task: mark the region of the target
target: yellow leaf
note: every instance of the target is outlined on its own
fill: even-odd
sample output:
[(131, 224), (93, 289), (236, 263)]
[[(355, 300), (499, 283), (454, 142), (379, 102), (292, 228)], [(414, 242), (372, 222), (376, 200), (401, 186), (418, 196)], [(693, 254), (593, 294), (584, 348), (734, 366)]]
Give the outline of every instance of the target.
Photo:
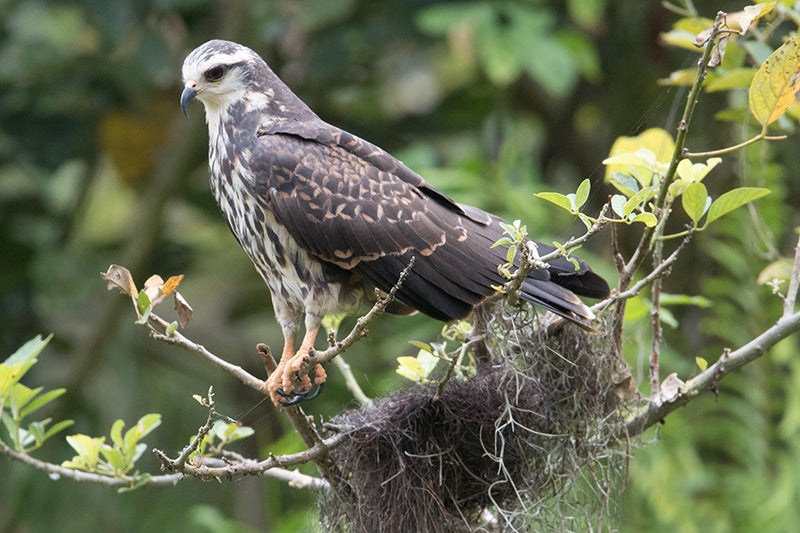
[(754, 116), (764, 128), (769, 124), (778, 119), (793, 102), (795, 94), (800, 90), (800, 38), (794, 36), (772, 53), (757, 71), (750, 86), (749, 95), (749, 107)]
[[(609, 155), (609, 159), (625, 153), (634, 153), (642, 149), (646, 149), (654, 153), (656, 162), (665, 164), (670, 161), (674, 150), (674, 142), (671, 136), (666, 130), (659, 128), (651, 128), (636, 136), (629, 137), (625, 136), (617, 138), (612, 147)], [(613, 173), (626, 173), (626, 164), (607, 164), (605, 180), (609, 181)]]
[(184, 276), (182, 274), (177, 276), (171, 276), (164, 284), (162, 290), (165, 296), (169, 295), (179, 285), (182, 280)]
[(780, 258), (763, 269), (759, 274), (757, 282), (762, 285), (770, 282), (774, 280), (788, 280), (791, 276), (793, 268), (793, 261), (786, 258)]
[(698, 356), (697, 358), (696, 356), (696, 363), (702, 372), (706, 370), (708, 366), (708, 362), (703, 358)]
[(777, 1), (761, 3), (756, 5), (746, 6), (742, 11), (728, 14), (726, 18), (726, 23), (730, 28), (738, 31), (743, 35), (754, 21), (771, 12)]

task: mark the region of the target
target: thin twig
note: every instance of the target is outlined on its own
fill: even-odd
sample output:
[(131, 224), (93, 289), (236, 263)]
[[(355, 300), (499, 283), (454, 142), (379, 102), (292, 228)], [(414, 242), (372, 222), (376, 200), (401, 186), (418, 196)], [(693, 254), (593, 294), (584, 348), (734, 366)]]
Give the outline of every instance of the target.
[(794, 311), (798, 290), (800, 287), (800, 238), (795, 248), (795, 253), (792, 272), (788, 288), (787, 293), (784, 299), (783, 316), (790, 316)]
[(413, 267), (415, 259), (412, 257), (405, 269), (399, 275), (398, 280), (386, 296), (382, 298), (378, 298), (376, 302), (368, 312), (357, 320), (355, 325), (348, 335), (343, 339), (334, 343), (335, 344), (324, 351), (310, 350), (308, 358), (299, 371), (302, 374), (317, 364), (327, 362), (345, 351), (356, 342), (365, 336), (368, 324), (376, 317), (384, 312), (386, 308), (395, 298), (397, 293)]
[[(176, 331), (170, 334), (162, 333), (158, 331), (151, 330), (150, 334), (153, 338), (185, 349), (194, 353), (218, 368), (232, 375), (241, 381), (245, 385), (262, 393), (265, 386), (265, 382), (257, 378), (249, 373), (241, 367), (230, 363), (225, 360), (220, 358), (201, 345), (192, 341), (180, 333)], [(152, 312), (150, 315), (150, 323), (165, 331), (169, 323)]]
[(594, 313), (598, 313), (613, 303), (624, 301), (638, 295), (641, 290), (652, 284), (654, 280), (667, 274), (668, 269), (675, 263), (680, 253), (686, 245), (691, 239), (692, 234), (690, 231), (679, 246), (663, 261), (652, 271), (646, 276), (625, 291), (613, 294), (608, 298), (594, 305), (590, 308)]
[(517, 305), (520, 290), (524, 281), (531, 272), (538, 268), (547, 268), (548, 263), (565, 256), (565, 252), (586, 242), (609, 222), (603, 218), (609, 206), (605, 204), (601, 209), (599, 214), (593, 225), (581, 236), (570, 239), (559, 248), (543, 256), (538, 256), (535, 243), (529, 240), (524, 240), (519, 246), (522, 258), (519, 268), (511, 275), (511, 279), (504, 284), (502, 288), (482, 302), (486, 306), (506, 297), (512, 307)]
[(765, 139), (769, 141), (776, 140), (783, 140), (787, 139), (788, 135), (768, 136), (763, 132), (754, 137), (735, 145), (720, 149), (702, 152), (685, 152), (684, 155), (687, 158), (712, 157), (726, 154), (740, 149)]
[(342, 373), (345, 379), (345, 383), (347, 387), (362, 407), (371, 407), (374, 403), (372, 399), (366, 395), (358, 383), (350, 366), (341, 355), (335, 358), (334, 363)]
[(169, 459), (167, 455), (160, 450), (154, 448), (153, 452), (160, 458), (162, 465), (162, 470), (179, 471), (186, 463), (190, 455), (198, 449), (203, 439), (212, 429), (216, 413), (212, 388), (209, 389), (205, 404), (208, 409), (208, 416), (206, 422), (199, 428), (197, 433), (192, 440), (181, 452), (177, 458), (173, 460)]

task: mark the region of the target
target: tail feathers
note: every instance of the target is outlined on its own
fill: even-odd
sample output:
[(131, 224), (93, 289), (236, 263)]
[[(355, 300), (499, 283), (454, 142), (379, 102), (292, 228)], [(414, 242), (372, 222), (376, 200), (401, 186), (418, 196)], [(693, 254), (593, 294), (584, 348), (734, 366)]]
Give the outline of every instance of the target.
[(524, 300), (540, 306), (572, 322), (589, 331), (594, 331), (590, 323), (595, 317), (594, 313), (571, 291), (550, 281), (527, 278), (520, 289), (520, 297)]

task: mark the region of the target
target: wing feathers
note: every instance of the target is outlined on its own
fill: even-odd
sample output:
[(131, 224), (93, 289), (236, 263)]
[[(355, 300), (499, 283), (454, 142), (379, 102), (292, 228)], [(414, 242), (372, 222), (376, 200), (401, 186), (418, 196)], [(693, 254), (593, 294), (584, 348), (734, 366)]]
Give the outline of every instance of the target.
[[(399, 300), (435, 318), (449, 320), (466, 317), (474, 305), (495, 291), (492, 287), (504, 282), (496, 267), (506, 261), (506, 249), (492, 246), (502, 235), (501, 219), (475, 208), (454, 203), (388, 154), (340, 130), (320, 128), (305, 134), (262, 133), (258, 150), (254, 151), (251, 163), (257, 166), (256, 192), (267, 197), (277, 221), (284, 225), (300, 246), (317, 258), (355, 272), (383, 291), (390, 291), (413, 255), (416, 263), (398, 293)], [(552, 262), (549, 269), (534, 271), (521, 288), (521, 297), (579, 323), (592, 318), (592, 314), (574, 293), (600, 298), (608, 294), (608, 285), (581, 261), (577, 270), (573, 262), (562, 259)], [(541, 254), (549, 253), (554, 247), (540, 244)]]

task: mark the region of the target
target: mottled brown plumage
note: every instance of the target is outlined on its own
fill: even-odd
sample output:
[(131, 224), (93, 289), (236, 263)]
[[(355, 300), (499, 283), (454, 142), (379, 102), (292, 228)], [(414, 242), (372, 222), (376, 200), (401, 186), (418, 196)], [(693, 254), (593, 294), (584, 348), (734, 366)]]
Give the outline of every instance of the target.
[[(374, 301), (374, 288), (389, 291), (413, 256), (415, 264), (396, 295), (409, 311), (415, 309), (442, 321), (464, 318), (503, 281), (496, 267), (505, 261), (505, 249), (491, 247), (503, 234), (499, 218), (478, 209), (453, 202), (402, 163), (378, 147), (321, 120), (277, 78), (262, 59), (250, 49), (232, 42), (213, 40), (195, 49), (182, 66), (185, 88), (181, 98), (183, 110), (195, 96), (205, 104), (210, 139), (209, 162), (212, 191), (234, 235), (250, 257), (272, 293), (273, 304), (286, 340), (279, 369), (271, 376), (267, 387), (276, 405), (297, 386), (295, 373), (314, 341), (322, 319), (327, 313), (355, 311)], [(594, 316), (575, 294), (602, 299), (608, 294), (608, 285), (585, 264), (560, 259), (532, 273), (523, 284), (520, 297), (585, 326)], [(306, 331), (299, 350), (295, 351), (297, 328), (304, 315)], [(307, 391), (311, 381), (305, 376), (297, 388)], [(317, 366), (316, 383), (324, 382), (324, 371)], [(541, 254), (554, 248), (539, 243)]]

